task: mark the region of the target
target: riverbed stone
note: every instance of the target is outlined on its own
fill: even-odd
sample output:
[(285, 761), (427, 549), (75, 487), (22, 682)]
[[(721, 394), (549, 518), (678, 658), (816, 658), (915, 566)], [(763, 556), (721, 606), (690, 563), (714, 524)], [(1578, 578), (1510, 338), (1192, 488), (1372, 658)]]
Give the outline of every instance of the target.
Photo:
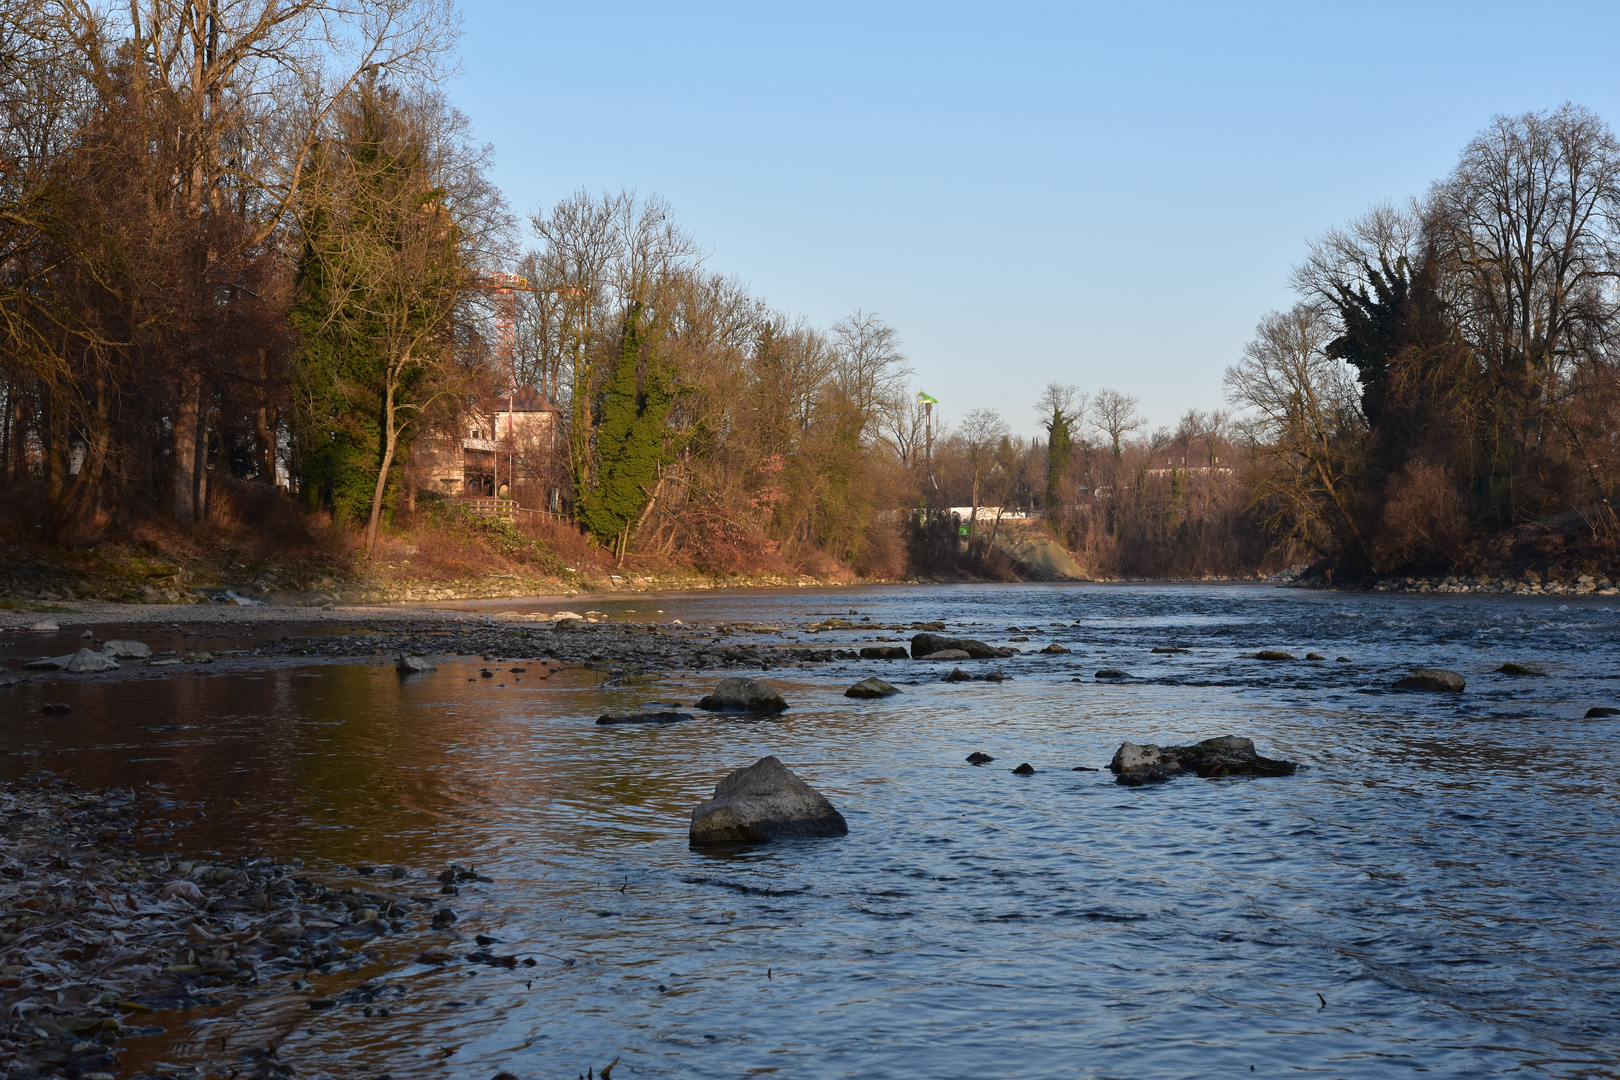
[(698, 708), (711, 711), (766, 713), (778, 713), (788, 708), (786, 701), (775, 689), (758, 680), (740, 677), (720, 679), (713, 692), (696, 702)]
[(934, 661), (955, 662), (972, 659), (971, 655), (964, 650), (956, 649), (943, 649), (935, 652), (916, 657), (916, 659), (927, 661)]
[(1118, 784), (1129, 786), (1164, 782), (1178, 775), (1190, 772), (1202, 777), (1213, 777), (1241, 775), (1274, 777), (1292, 775), (1298, 767), (1294, 762), (1263, 757), (1257, 753), (1252, 739), (1233, 736), (1220, 736), (1185, 746), (1140, 745), (1128, 742), (1122, 744), (1109, 764), (1109, 770), (1116, 774)]
[(105, 655), (119, 660), (130, 659), (150, 659), (152, 652), (151, 648), (143, 642), (131, 639), (112, 639), (104, 642), (101, 651)]
[(1064, 654), (1071, 653), (1072, 650), (1056, 642), (1052, 642), (1039, 651), (1048, 654)]
[(692, 812), (689, 836), (693, 845), (758, 843), (781, 839), (844, 836), (848, 831), (847, 822), (822, 794), (803, 781), (774, 756), (767, 756), (748, 767), (735, 770), (720, 781), (711, 800), (700, 803)]
[(119, 669), (121, 665), (113, 658), (86, 648), (81, 648), (62, 666), (63, 670), (72, 673), (99, 673)]
[(401, 675), (432, 672), (438, 669), (422, 656), (400, 654), (396, 662), (396, 669)]
[(1457, 693), (1463, 692), (1466, 686), (1465, 677), (1460, 673), (1451, 669), (1421, 668), (1415, 670), (1395, 683), (1396, 688), (1426, 691)]
[(858, 653), (862, 659), (875, 660), (906, 659), (910, 655), (905, 647), (893, 645), (885, 646), (870, 646), (861, 648)]
[(32, 623), (28, 628), (30, 631), (48, 633), (58, 632), (60, 628), (57, 622), (49, 620)]
[(993, 756), (980, 752), (976, 751), (967, 756), (966, 760), (969, 764), (978, 765), (986, 764), (995, 760)]
[(1296, 658), (1290, 653), (1283, 650), (1266, 649), (1258, 651), (1254, 658), (1264, 661), (1290, 661)]
[(1030, 763), (1026, 762), (1010, 770), (1013, 774), (1023, 776), (1034, 775), (1036, 771)]
[(1100, 680), (1114, 680), (1125, 679), (1130, 677), (1129, 673), (1121, 669), (1113, 668), (1106, 668), (1098, 670), (1093, 677)]
[(911, 640), (911, 655), (915, 658), (937, 658), (936, 654), (949, 650), (958, 650), (967, 654), (967, 658), (978, 659), (1003, 658), (1017, 654), (1014, 649), (993, 646), (973, 639), (943, 636), (935, 633), (917, 633)]
[(1511, 676), (1532, 677), (1546, 677), (1546, 672), (1540, 669), (1514, 662), (1506, 662), (1496, 669), (1498, 673)]
[(1620, 708), (1599, 706), (1590, 708), (1585, 715), (1585, 718), (1592, 719), (1620, 717)]
[(634, 712), (602, 714), (595, 722), (600, 726), (649, 724), (654, 725), (662, 725), (693, 720), (694, 715), (674, 710), (647, 710)]
[(847, 689), (844, 696), (859, 699), (871, 699), (882, 698), (897, 695), (901, 693), (899, 689), (881, 679), (874, 677), (870, 677), (855, 684)]

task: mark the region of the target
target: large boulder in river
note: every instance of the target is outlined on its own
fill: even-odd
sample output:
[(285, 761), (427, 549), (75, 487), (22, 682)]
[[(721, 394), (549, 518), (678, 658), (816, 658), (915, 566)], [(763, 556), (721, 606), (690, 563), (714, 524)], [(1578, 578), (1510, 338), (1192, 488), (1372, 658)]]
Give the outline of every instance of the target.
[(711, 711), (766, 713), (776, 713), (784, 711), (789, 706), (775, 689), (760, 681), (741, 677), (722, 678), (712, 693), (701, 698), (696, 704), (698, 708)]
[(1124, 742), (1110, 762), (1109, 769), (1116, 774), (1118, 783), (1129, 786), (1166, 781), (1177, 775), (1190, 772), (1202, 777), (1245, 775), (1252, 776), (1290, 776), (1298, 769), (1294, 762), (1263, 757), (1257, 753), (1252, 740), (1234, 736), (1221, 736), (1190, 745), (1161, 747), (1155, 744), (1140, 745)]
[(871, 699), (882, 698), (897, 695), (902, 692), (897, 688), (883, 680), (875, 677), (869, 677), (849, 687), (845, 692), (845, 697), (860, 699)]
[(112, 657), (81, 647), (62, 668), (71, 673), (97, 673), (119, 669), (121, 665)]
[(1463, 692), (1467, 682), (1462, 674), (1454, 670), (1431, 668), (1422, 668), (1415, 670), (1395, 683), (1396, 688), (1426, 691), (1457, 693)]
[(114, 639), (104, 642), (101, 652), (105, 655), (119, 660), (128, 659), (150, 659), (153, 653), (149, 646), (142, 642), (130, 639)]
[(401, 654), (396, 659), (396, 670), (402, 675), (433, 672), (438, 669), (424, 657), (415, 655)]
[(957, 650), (967, 653), (968, 658), (981, 659), (1010, 657), (1016, 654), (1015, 649), (995, 647), (973, 639), (950, 637), (927, 632), (915, 634), (910, 643), (912, 658), (929, 658), (942, 651)]
[(946, 649), (915, 658), (926, 661), (946, 661), (953, 662), (972, 659), (966, 651), (958, 649)]
[(847, 821), (826, 799), (773, 756), (767, 756), (750, 766), (733, 771), (718, 783), (712, 800), (700, 803), (692, 812), (689, 836), (693, 845), (757, 843), (780, 839), (842, 836), (848, 833)]

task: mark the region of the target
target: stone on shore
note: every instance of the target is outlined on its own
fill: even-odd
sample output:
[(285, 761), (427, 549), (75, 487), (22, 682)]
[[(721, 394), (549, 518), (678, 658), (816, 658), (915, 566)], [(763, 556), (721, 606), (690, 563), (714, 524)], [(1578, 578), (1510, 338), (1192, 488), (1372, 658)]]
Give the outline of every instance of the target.
[(906, 659), (909, 655), (905, 647), (894, 645), (887, 646), (874, 646), (864, 647), (859, 650), (860, 658), (870, 660)]
[(781, 839), (843, 836), (849, 831), (846, 820), (826, 799), (773, 756), (767, 756), (750, 766), (733, 771), (718, 783), (712, 800), (700, 803), (692, 812), (689, 836), (693, 845), (758, 843)]
[(1414, 690), (1459, 693), (1464, 691), (1467, 682), (1462, 674), (1453, 670), (1432, 668), (1422, 668), (1415, 670), (1395, 683), (1397, 688)]
[(1260, 756), (1255, 750), (1253, 740), (1232, 736), (1221, 736), (1187, 746), (1161, 747), (1155, 744), (1139, 745), (1128, 742), (1122, 744), (1109, 764), (1109, 770), (1116, 774), (1118, 783), (1129, 786), (1163, 782), (1189, 771), (1201, 777), (1245, 775), (1252, 776), (1291, 776), (1297, 769), (1296, 763)]
[(428, 662), (426, 657), (400, 654), (397, 659), (396, 669), (401, 675), (431, 672), (438, 670), (435, 666)]
[(872, 699), (892, 696), (902, 693), (897, 688), (883, 680), (875, 677), (870, 677), (855, 684), (847, 689), (844, 696), (859, 699)]
[(1503, 663), (1496, 671), (1499, 673), (1511, 676), (1540, 677), (1546, 677), (1546, 672), (1536, 668), (1512, 662)]
[(644, 724), (661, 725), (693, 720), (693, 715), (675, 710), (649, 710), (629, 713), (611, 713), (602, 715), (595, 721), (598, 726)]
[(936, 652), (916, 657), (916, 659), (927, 661), (939, 661), (954, 662), (972, 659), (968, 652), (958, 649), (943, 649)]
[(127, 659), (150, 659), (152, 652), (151, 648), (143, 642), (130, 639), (112, 639), (104, 642), (101, 651), (104, 655), (120, 660)]
[(910, 642), (912, 658), (937, 658), (934, 654), (949, 650), (959, 650), (967, 654), (967, 658), (978, 659), (1003, 658), (1016, 655), (1015, 649), (995, 647), (973, 639), (951, 637), (926, 632), (916, 634)]
[(722, 678), (712, 693), (701, 698), (696, 704), (698, 708), (710, 711), (765, 713), (779, 713), (788, 708), (787, 703), (775, 689), (760, 681), (741, 677)]

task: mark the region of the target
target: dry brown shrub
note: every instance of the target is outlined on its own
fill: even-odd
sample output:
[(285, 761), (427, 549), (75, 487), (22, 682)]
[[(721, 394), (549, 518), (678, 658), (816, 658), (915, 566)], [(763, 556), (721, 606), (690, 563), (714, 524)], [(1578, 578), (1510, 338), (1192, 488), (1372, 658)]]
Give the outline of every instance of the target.
[(907, 558), (905, 543), (894, 523), (880, 520), (871, 523), (865, 531), (862, 544), (857, 553), (853, 568), (856, 574), (862, 578), (892, 580), (899, 578), (905, 573)]
[(1449, 469), (1415, 458), (1392, 480), (1384, 509), (1383, 526), (1376, 544), (1380, 564), (1387, 569), (1436, 566), (1466, 567), (1473, 562), (1473, 544), (1463, 502), (1451, 481)]

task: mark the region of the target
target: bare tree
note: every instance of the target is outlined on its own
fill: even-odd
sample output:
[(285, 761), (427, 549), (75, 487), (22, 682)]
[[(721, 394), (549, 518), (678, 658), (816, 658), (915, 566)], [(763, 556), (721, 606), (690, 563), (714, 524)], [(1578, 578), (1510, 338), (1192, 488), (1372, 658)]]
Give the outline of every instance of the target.
[(886, 403), (891, 404), (906, 396), (906, 380), (913, 372), (901, 350), (897, 332), (875, 313), (858, 310), (833, 325), (831, 334), (835, 351), (837, 381), (854, 409), (863, 416), (871, 416)]
[(1008, 426), (996, 411), (989, 409), (976, 409), (966, 415), (957, 433), (970, 473), (971, 481), (970, 538), (976, 536), (977, 514), (982, 483), (997, 460), (997, 453), (1009, 433)]
[(1139, 399), (1110, 389), (1103, 389), (1098, 392), (1092, 402), (1091, 411), (1094, 418), (1093, 423), (1099, 432), (1107, 437), (1116, 461), (1122, 456), (1123, 438), (1145, 426), (1146, 420), (1138, 414)]
[(1320, 546), (1322, 529), (1351, 544), (1363, 557), (1370, 553), (1353, 511), (1347, 479), (1357, 463), (1357, 439), (1364, 427), (1356, 405), (1355, 384), (1345, 364), (1328, 359), (1323, 351), (1331, 335), (1331, 326), (1319, 307), (1302, 303), (1284, 313), (1273, 312), (1262, 319), (1240, 362), (1226, 370), (1225, 383), (1230, 401), (1250, 411), (1251, 445), (1266, 465), (1256, 486), (1256, 502), (1268, 501), (1273, 508), (1269, 523), (1277, 533)]

